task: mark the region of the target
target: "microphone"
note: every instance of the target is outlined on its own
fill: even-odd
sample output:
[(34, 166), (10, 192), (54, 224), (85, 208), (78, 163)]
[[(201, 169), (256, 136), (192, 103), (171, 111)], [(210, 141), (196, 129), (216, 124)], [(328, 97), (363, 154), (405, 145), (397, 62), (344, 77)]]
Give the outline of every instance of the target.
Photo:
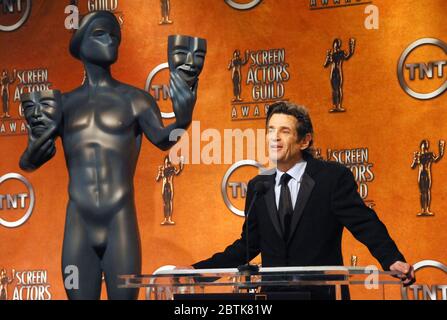
[(249, 256), (249, 228), (248, 219), (249, 215), (258, 196), (263, 194), (267, 191), (269, 187), (269, 183), (264, 181), (258, 181), (254, 187), (254, 194), (247, 211), (245, 214), (245, 227), (246, 249), (246, 264), (238, 266), (238, 271), (241, 272), (257, 273), (259, 271), (259, 267), (256, 265), (251, 265)]

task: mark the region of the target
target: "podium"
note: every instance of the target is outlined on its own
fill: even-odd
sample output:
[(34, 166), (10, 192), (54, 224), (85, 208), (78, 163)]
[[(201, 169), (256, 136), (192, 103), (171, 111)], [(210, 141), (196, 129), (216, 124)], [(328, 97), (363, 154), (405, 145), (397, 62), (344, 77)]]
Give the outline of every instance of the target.
[[(376, 289), (388, 285), (401, 285), (398, 272), (390, 271), (381, 271), (373, 266), (365, 267), (319, 266), (317, 267), (261, 267), (258, 272), (253, 273), (247, 272), (239, 272), (237, 268), (211, 269), (186, 269), (164, 270), (148, 275), (119, 275), (121, 281), (120, 288), (144, 288), (146, 299), (160, 300), (211, 299), (223, 299), (227, 298), (235, 300), (241, 299), (264, 300), (269, 299), (269, 292), (286, 291), (292, 298), (294, 291), (300, 292), (300, 288), (315, 288), (325, 286), (331, 286), (335, 291), (335, 299), (342, 300), (342, 286), (364, 286), (369, 289)], [(301, 294), (301, 298), (307, 298)], [(300, 299), (299, 293), (296, 298)]]

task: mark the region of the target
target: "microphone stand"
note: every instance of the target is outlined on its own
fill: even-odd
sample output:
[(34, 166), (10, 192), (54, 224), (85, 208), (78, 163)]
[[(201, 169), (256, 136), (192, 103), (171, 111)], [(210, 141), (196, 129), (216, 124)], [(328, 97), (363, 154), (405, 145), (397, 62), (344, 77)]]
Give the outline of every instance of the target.
[(245, 215), (245, 227), (246, 249), (246, 264), (238, 266), (238, 271), (245, 275), (245, 281), (247, 285), (243, 287), (250, 293), (250, 289), (256, 289), (258, 286), (250, 283), (250, 279), (251, 275), (258, 274), (259, 270), (259, 266), (250, 264), (250, 260), (249, 235), (249, 215), (258, 196), (266, 192), (267, 187), (266, 183), (262, 182), (258, 182), (254, 188), (254, 195), (249, 206), (247, 211)]
[(259, 266), (257, 265), (250, 264), (249, 245), (249, 227), (248, 218), (254, 204), (260, 192), (259, 188), (255, 188), (255, 190), (253, 198), (247, 211), (245, 215), (245, 227), (246, 249), (246, 264), (238, 266), (238, 271), (242, 273), (251, 274), (255, 274), (259, 272)]

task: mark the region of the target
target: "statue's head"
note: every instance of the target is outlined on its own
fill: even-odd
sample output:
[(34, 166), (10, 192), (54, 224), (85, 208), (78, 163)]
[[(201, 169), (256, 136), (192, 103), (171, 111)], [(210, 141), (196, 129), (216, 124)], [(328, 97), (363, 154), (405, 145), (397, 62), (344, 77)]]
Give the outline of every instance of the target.
[(425, 139), (421, 141), (420, 147), (421, 151), (425, 151), (424, 152), (428, 151), (429, 147), (429, 141)]
[(165, 156), (164, 163), (165, 167), (167, 167), (171, 165), (171, 162), (169, 156)]
[(240, 51), (236, 49), (233, 54), (233, 57), (236, 58), (240, 57)]
[(336, 38), (333, 42), (333, 49), (336, 51), (340, 50), (341, 46), (341, 39)]
[(74, 34), (70, 43), (70, 52), (72, 56), (82, 61), (104, 66), (108, 66), (116, 62), (118, 55), (118, 50), (121, 40), (121, 29), (118, 21), (114, 14), (108, 11), (96, 11), (88, 14), (83, 17), (80, 23), (79, 29)]
[(23, 112), (27, 122), (31, 129), (33, 136), (39, 137), (52, 126), (56, 126), (60, 121), (62, 116), (61, 105), (61, 93), (57, 90), (50, 90), (46, 91), (38, 91), (30, 93), (21, 94), (21, 100)]
[(207, 43), (205, 39), (194, 37), (178, 35), (172, 35), (168, 37), (168, 59), (171, 72), (176, 70), (183, 79), (187, 82), (190, 87), (193, 87), (197, 80), (203, 68), (207, 49)]

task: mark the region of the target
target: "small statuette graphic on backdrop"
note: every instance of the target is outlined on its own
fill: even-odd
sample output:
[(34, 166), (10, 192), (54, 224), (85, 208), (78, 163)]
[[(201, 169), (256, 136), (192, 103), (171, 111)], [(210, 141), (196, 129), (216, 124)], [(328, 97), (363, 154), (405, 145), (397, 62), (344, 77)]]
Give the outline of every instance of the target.
[(13, 71), (13, 75), (10, 75), (8, 71), (4, 69), (1, 74), (0, 83), (1, 81), (1, 88), (0, 93), (1, 91), (2, 105), (2, 114), (1, 118), (9, 118), (11, 117), (9, 112), (10, 108), (9, 100), (10, 96), (10, 85), (14, 83), (17, 77), (17, 71), (15, 70)]
[(429, 150), (430, 147), (428, 139), (423, 139), (420, 144), (420, 151), (414, 152), (413, 161), (410, 168), (414, 169), (418, 166), (418, 182), (420, 194), (420, 198), (421, 212), (416, 215), (420, 217), (434, 216), (434, 213), (430, 211), (431, 198), (432, 176), (432, 172), (431, 168), (433, 163), (439, 162), (442, 158), (444, 154), (445, 144), (444, 140), (439, 140), (439, 154), (437, 155)]
[(159, 23), (160, 25), (171, 24), (173, 23), (173, 21), (169, 19), (171, 5), (170, 7), (170, 0), (160, 0), (161, 10), (161, 19)]
[(231, 70), (231, 77), (233, 85), (233, 93), (234, 97), (232, 101), (235, 102), (241, 102), (242, 100), (241, 96), (242, 90), (242, 85), (241, 87), (242, 79), (242, 74), (241, 67), (248, 63), (249, 57), (249, 51), (247, 50), (245, 54), (244, 58), (241, 58), (239, 50), (235, 50), (232, 58), (228, 66), (228, 70)]
[(342, 43), (341, 39), (336, 38), (333, 42), (333, 46), (332, 50), (327, 50), (325, 63), (324, 64), (324, 68), (331, 67), (330, 75), (330, 79), (332, 91), (332, 103), (333, 105), (329, 112), (345, 112), (346, 110), (343, 106), (343, 62), (349, 60), (353, 56), (355, 48), (356, 41), (354, 38), (350, 38), (349, 45), (349, 51), (347, 52), (341, 49)]
[(358, 263), (358, 256), (354, 255), (351, 255), (351, 266), (353, 267), (357, 267)]
[(180, 156), (180, 162), (178, 168), (173, 165), (168, 155), (164, 158), (164, 164), (158, 167), (158, 173), (156, 179), (157, 183), (162, 178), (162, 194), (164, 214), (164, 219), (161, 225), (173, 225), (176, 223), (172, 220), (173, 210), (174, 188), (173, 184), (173, 180), (174, 176), (178, 176), (182, 172), (184, 168), (184, 158)]
[(10, 285), (14, 280), (15, 276), (15, 272), (14, 268), (12, 271), (12, 275), (10, 278), (7, 274), (7, 270), (4, 268), (3, 267), (0, 271), (0, 301), (7, 300), (8, 300), (8, 285)]

